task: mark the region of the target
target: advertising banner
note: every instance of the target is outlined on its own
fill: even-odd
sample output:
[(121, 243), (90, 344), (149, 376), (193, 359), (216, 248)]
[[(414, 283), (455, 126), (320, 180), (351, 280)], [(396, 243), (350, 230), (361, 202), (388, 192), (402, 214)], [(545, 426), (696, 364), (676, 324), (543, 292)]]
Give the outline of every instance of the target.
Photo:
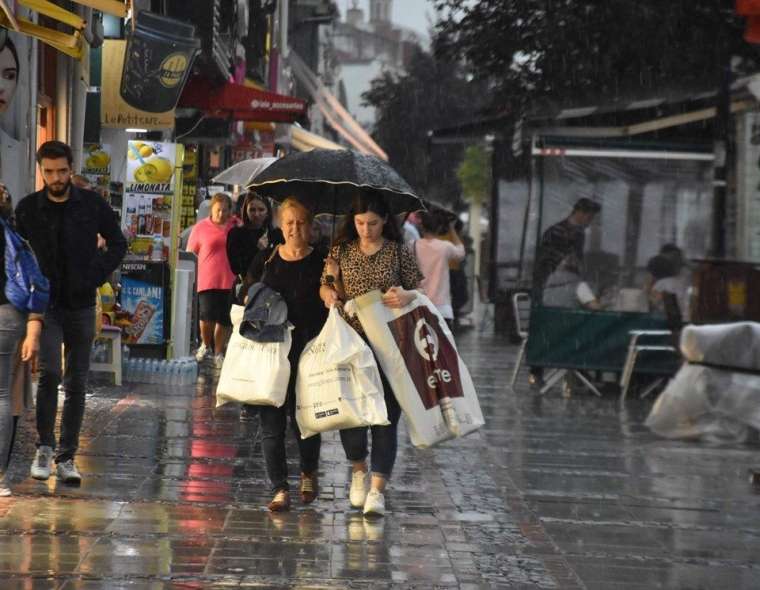
[(175, 124), (175, 114), (174, 109), (161, 113), (146, 112), (130, 106), (120, 95), (120, 91), (126, 44), (125, 40), (106, 39), (102, 49), (101, 87), (101, 123), (102, 127), (121, 128), (141, 128), (150, 130), (173, 129)]
[(122, 325), (126, 344), (159, 344), (165, 341), (165, 328), (167, 289), (166, 279), (167, 275), (167, 269), (165, 264), (136, 261), (134, 262), (124, 262), (121, 267), (121, 304), (122, 310), (129, 313), (129, 322)]
[(84, 160), (81, 172), (91, 183), (95, 187), (108, 189), (110, 183), (111, 173), (111, 153), (109, 145), (97, 143), (84, 143)]
[[(171, 208), (173, 195), (176, 152), (176, 144), (170, 143), (135, 141), (129, 141), (127, 151), (127, 167), (122, 219), (122, 226), (132, 238), (139, 236), (150, 237), (162, 236), (167, 246), (171, 235)], [(138, 254), (143, 253), (138, 247)]]

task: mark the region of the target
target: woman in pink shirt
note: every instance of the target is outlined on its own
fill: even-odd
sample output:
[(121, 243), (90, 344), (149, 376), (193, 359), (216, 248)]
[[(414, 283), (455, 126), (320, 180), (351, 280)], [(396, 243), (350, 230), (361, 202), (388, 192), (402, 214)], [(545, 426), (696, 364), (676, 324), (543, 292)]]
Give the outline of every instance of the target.
[(200, 331), (202, 343), (195, 355), (199, 363), (211, 356), (212, 346), (215, 353), (214, 361), (217, 368), (221, 368), (224, 359), (223, 352), (231, 327), (230, 313), (231, 301), (231, 287), (235, 278), (229, 263), (226, 248), (228, 234), (235, 225), (235, 221), (231, 217), (232, 200), (226, 193), (218, 193), (211, 199), (210, 216), (195, 225), (190, 235), (187, 250), (195, 253), (198, 258), (198, 274), (197, 287), (199, 298)]
[(451, 327), (454, 317), (451, 299), (451, 291), (449, 265), (450, 260), (462, 260), (465, 256), (465, 249), (457, 233), (453, 228), (453, 223), (448, 229), (449, 233), (446, 237), (452, 241), (441, 240), (435, 237), (441, 233), (442, 220), (440, 216), (429, 212), (422, 212), (419, 216), (421, 222), (422, 238), (414, 241), (410, 245), (416, 257), (419, 269), (425, 277), (420, 284), (424, 291)]

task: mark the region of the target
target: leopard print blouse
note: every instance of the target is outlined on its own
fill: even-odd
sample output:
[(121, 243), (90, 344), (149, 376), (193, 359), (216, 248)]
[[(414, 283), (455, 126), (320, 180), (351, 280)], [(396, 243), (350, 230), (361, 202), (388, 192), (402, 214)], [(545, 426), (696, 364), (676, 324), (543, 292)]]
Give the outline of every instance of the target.
[[(373, 290), (378, 289), (384, 292), (391, 287), (399, 285), (407, 290), (416, 289), (424, 278), (417, 265), (416, 259), (406, 246), (398, 242), (387, 240), (377, 252), (368, 256), (360, 251), (358, 240), (349, 243), (331, 247), (330, 256), (337, 260), (340, 266), (342, 283), (347, 299), (352, 299)], [(349, 318), (343, 316), (360, 334), (364, 333), (357, 317)], [(325, 267), (322, 274), (321, 284), (327, 284)]]

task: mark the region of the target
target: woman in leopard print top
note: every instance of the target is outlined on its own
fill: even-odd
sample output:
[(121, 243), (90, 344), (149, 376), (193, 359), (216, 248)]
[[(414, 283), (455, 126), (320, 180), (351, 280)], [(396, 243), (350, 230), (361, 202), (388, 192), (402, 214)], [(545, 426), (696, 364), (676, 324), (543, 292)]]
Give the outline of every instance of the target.
[[(320, 294), (326, 306), (330, 307), (376, 289), (383, 291), (383, 301), (388, 307), (402, 308), (413, 300), (422, 277), (413, 254), (403, 245), (399, 229), (384, 200), (377, 193), (363, 192), (355, 196), (351, 212), (347, 217), (326, 262), (321, 282)], [(384, 491), (395, 461), (397, 450), (397, 427), (401, 411), (389, 383), (380, 370), (390, 425), (386, 426), (372, 426), (371, 475), (370, 492), (366, 491), (368, 443), (366, 426), (339, 431), (347, 458), (352, 462), (353, 472), (350, 493), (351, 506), (363, 509), (364, 514), (384, 514)], [(347, 318), (360, 334), (365, 334), (356, 318)]]

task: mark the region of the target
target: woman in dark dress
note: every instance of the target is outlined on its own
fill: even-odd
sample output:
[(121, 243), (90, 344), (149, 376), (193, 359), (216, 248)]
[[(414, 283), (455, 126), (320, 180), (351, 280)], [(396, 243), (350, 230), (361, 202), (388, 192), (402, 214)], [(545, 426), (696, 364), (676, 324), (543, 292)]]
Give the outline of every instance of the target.
[(281, 206), (278, 213), (285, 242), (272, 252), (261, 251), (253, 260), (246, 282), (261, 281), (282, 295), (288, 307), (288, 321), (294, 325), (290, 354), (291, 372), (285, 404), (281, 407), (259, 406), (262, 435), (262, 445), (268, 477), (271, 483), (274, 496), (268, 507), (272, 512), (288, 510), (290, 506), (285, 440), (287, 421), (290, 417), (291, 428), (298, 444), (300, 459), (300, 496), (304, 505), (313, 502), (318, 494), (318, 480), (317, 476), (321, 439), (318, 434), (303, 440), (295, 418), (295, 385), (299, 358), (306, 344), (320, 332), (328, 314), (319, 296), (320, 282), (323, 266), (324, 255), (308, 244), (311, 233), (312, 213), (295, 199), (289, 198)]

